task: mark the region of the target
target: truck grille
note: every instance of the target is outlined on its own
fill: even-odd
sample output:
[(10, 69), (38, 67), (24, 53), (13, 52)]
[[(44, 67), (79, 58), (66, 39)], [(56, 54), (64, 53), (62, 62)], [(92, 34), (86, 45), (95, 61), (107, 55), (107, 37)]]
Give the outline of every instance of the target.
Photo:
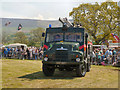
[(67, 61), (68, 59), (68, 50), (56, 50), (56, 55), (55, 53), (56, 61)]

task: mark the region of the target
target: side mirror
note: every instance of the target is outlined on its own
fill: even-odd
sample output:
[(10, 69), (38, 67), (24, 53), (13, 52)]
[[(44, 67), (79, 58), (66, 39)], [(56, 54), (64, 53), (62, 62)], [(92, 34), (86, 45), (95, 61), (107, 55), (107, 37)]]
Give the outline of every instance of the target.
[(88, 38), (88, 34), (86, 33), (85, 32), (85, 37)]
[(45, 33), (42, 33), (42, 37), (46, 36), (45, 35)]

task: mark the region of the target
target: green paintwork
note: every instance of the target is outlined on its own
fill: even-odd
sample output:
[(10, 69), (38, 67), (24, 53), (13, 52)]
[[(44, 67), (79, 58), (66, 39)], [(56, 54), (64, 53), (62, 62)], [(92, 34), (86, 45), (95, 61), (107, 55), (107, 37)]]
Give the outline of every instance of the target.
[[(57, 61), (62, 62), (76, 62), (76, 56), (77, 54), (79, 59), (80, 58), (82, 63), (84, 56), (84, 48), (80, 50), (79, 51), (79, 46), (85, 45), (84, 44), (84, 28), (77, 28), (71, 27), (73, 28), (69, 28), (66, 30), (62, 30), (62, 27), (57, 27), (59, 28), (47, 28), (46, 30), (46, 34), (45, 41), (44, 45), (47, 45), (48, 47), (48, 49), (44, 48), (44, 53), (43, 57), (46, 57), (44, 56), (48, 55), (48, 59), (49, 58), (47, 62), (43, 62), (46, 63), (49, 61), (50, 64), (50, 60), (52, 62), (59, 62)], [(83, 42), (77, 42), (79, 41), (75, 42), (76, 41), (72, 42), (68, 41), (64, 41), (64, 38), (63, 41), (55, 42), (56, 41), (52, 42), (46, 42), (47, 32), (48, 33), (63, 33), (64, 36), (64, 32), (65, 33), (67, 32), (77, 33), (81, 32), (83, 35)], [(58, 50), (56, 49), (60, 49), (63, 48), (67, 50)], [(57, 58), (59, 57), (60, 59)], [(64, 58), (66, 59), (63, 59)]]

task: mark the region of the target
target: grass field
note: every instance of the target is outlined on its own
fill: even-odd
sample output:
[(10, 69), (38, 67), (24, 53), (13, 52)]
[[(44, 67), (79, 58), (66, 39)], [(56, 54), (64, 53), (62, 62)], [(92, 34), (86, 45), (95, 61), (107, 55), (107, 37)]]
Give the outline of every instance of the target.
[(85, 77), (76, 77), (76, 73), (75, 72), (59, 71), (57, 69), (54, 75), (55, 76), (49, 77), (44, 76), (43, 72), (42, 71), (42, 65), (41, 61), (33, 60), (10, 60), (6, 59), (8, 60), (2, 60), (2, 88), (118, 88), (118, 71), (120, 71), (117, 67), (107, 66), (95, 66), (93, 65), (90, 72), (87, 72)]

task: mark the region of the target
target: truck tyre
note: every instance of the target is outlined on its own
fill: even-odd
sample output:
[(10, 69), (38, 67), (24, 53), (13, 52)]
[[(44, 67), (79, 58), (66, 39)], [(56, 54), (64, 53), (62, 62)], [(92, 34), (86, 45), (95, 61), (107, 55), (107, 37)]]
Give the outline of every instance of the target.
[(80, 77), (84, 77), (85, 76), (87, 67), (86, 68), (86, 63), (82, 64), (81, 64), (77, 67), (76, 71), (76, 75)]
[(47, 64), (43, 64), (43, 67), (42, 67), (44, 75), (47, 76), (52, 76), (53, 75), (55, 70), (54, 65), (53, 67), (49, 67)]
[(87, 63), (87, 72), (91, 72), (90, 71), (91, 66), (90, 63)]

